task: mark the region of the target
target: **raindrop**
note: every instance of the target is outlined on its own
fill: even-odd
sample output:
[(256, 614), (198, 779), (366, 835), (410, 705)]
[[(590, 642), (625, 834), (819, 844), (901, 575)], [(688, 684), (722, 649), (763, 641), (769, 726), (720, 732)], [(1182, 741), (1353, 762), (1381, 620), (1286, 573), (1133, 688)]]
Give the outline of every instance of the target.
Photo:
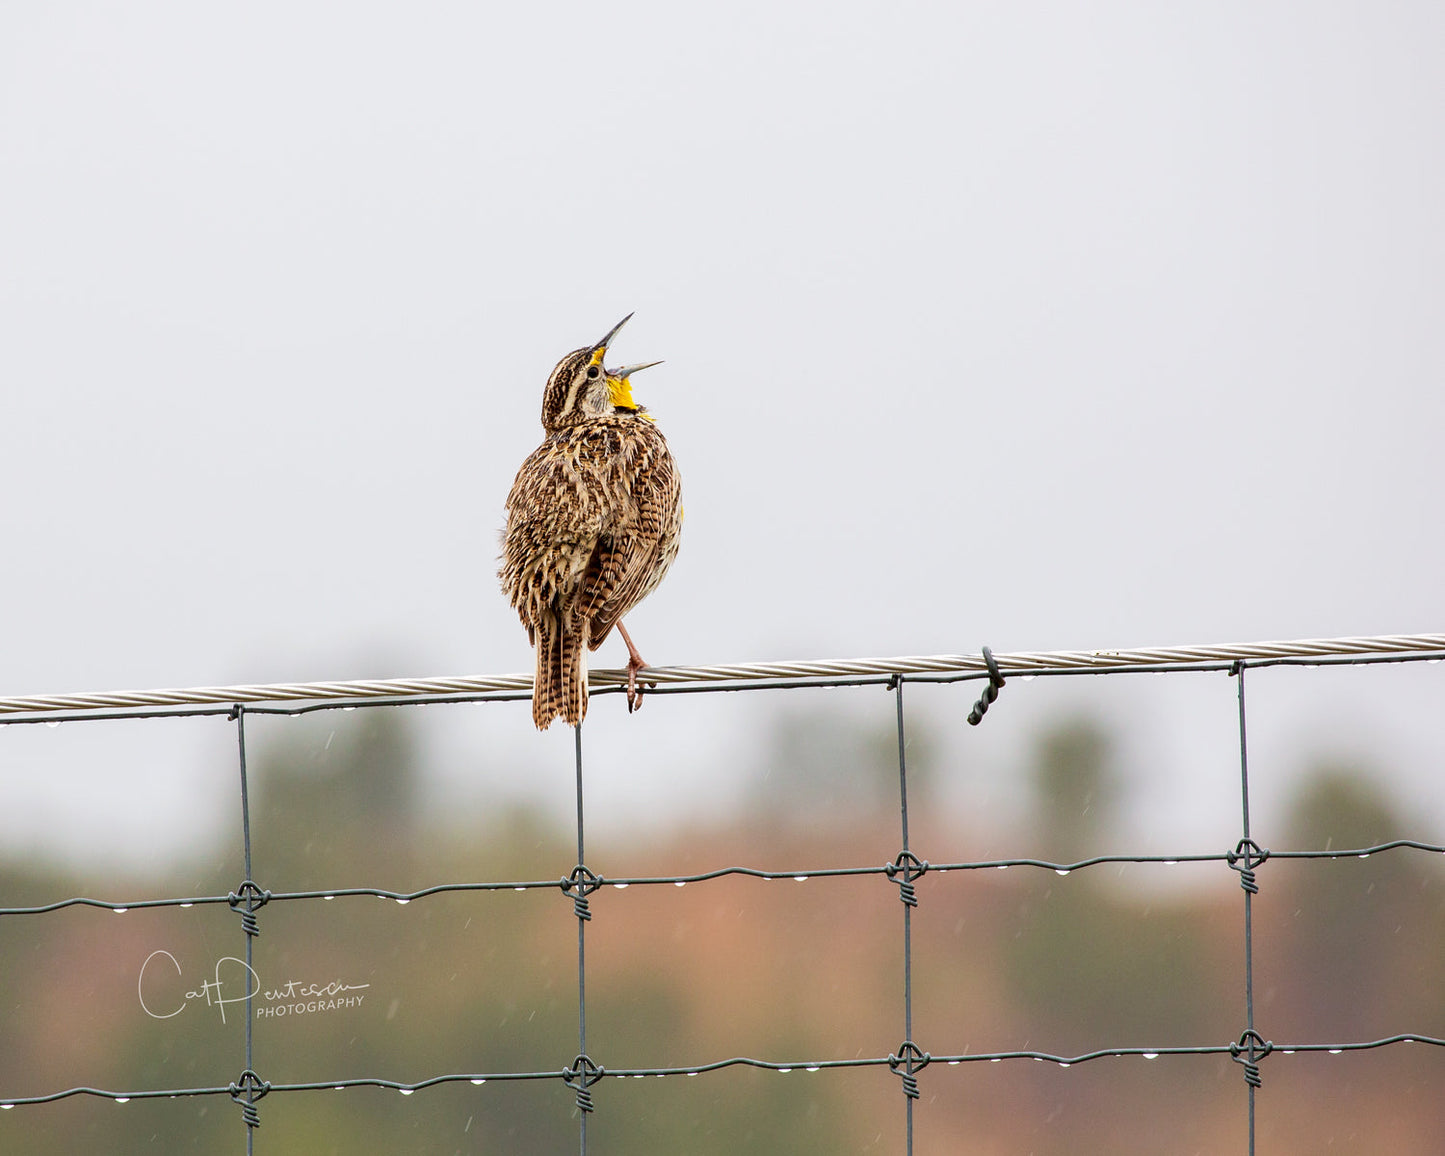
[(342, 708), (343, 712), (350, 712), (356, 709), (354, 706), (347, 706)]
[(527, 889), (522, 886), (517, 886), (512, 889), (518, 892), (523, 892)]
[(811, 1072), (816, 1072), (820, 1070), (820, 1066), (816, 1065), (806, 1067), (806, 1071)]
[(1358, 855), (1357, 857), (1361, 859), (1365, 859), (1370, 856), (1370, 852), (1365, 852)]
[(630, 885), (624, 881), (620, 883), (614, 883), (613, 886), (617, 889), (625, 889)]
[(411, 900), (404, 898), (397, 898), (396, 901), (399, 905), (407, 905)]
[(1056, 869), (1055, 873), (1060, 876), (1066, 876), (1070, 874), (1070, 869), (1063, 868), (1061, 869)]
[(1290, 1055), (1295, 1054), (1296, 1049), (1283, 1049), (1281, 1054)]
[(1343, 1049), (1335, 1048), (1329, 1049), (1329, 1054), (1334, 1055), (1340, 1055)]
[(680, 888), (684, 886), (687, 881), (679, 880), (674, 882), (675, 886)]
[(962, 1062), (958, 1060), (952, 1060), (947, 1062), (949, 1066), (957, 1066)]
[(194, 904), (190, 902), (186, 902), (179, 905), (182, 909), (194, 907)]
[(1001, 1057), (995, 1057), (990, 1060), (991, 1063), (1001, 1063)]
[(343, 1085), (338, 1085), (333, 1089), (339, 1092), (346, 1090)]
[(636, 1074), (631, 1078), (638, 1079), (644, 1079), (646, 1075), (642, 1074)]
[(780, 1074), (788, 1074), (793, 1070), (790, 1068), (784, 1067), (778, 1069)]
[(0, 1105), (0, 1110), (9, 1110), (16, 1106), (12, 1103), (5, 1103)]
[(323, 895), (324, 900), (329, 901), (333, 900), (336, 897), (333, 895)]
[(806, 881), (809, 877), (805, 874), (793, 876), (794, 881), (801, 882)]
[(486, 1082), (485, 1078), (471, 1079), (470, 1083), (476, 1086), (481, 1086)]
[(115, 914), (123, 914), (127, 912), (129, 908), (123, 907), (112, 908)]
[(129, 1102), (130, 1097), (116, 1097), (114, 1101), (118, 1104), (124, 1104)]
[(400, 1093), (405, 1096), (413, 1094), (414, 1089), (399, 1089)]
[(1037, 676), (1032, 674), (1022, 675), (1022, 681), (1033, 681)]
[(998, 866), (997, 870), (1007, 870), (1010, 864), (1002, 864)]
[(1070, 1062), (1060, 1061), (1059, 1066), (1062, 1068), (1067, 1068), (1071, 1066)]
[(1158, 1052), (1144, 1052), (1142, 1057), (1148, 1060), (1158, 1059)]
[(697, 1076), (699, 1073), (696, 1071), (690, 1071), (685, 1074), (691, 1077), (692, 1076)]
[(44, 725), (48, 728), (54, 729), (60, 726), (60, 722), (56, 721), (47, 721)]

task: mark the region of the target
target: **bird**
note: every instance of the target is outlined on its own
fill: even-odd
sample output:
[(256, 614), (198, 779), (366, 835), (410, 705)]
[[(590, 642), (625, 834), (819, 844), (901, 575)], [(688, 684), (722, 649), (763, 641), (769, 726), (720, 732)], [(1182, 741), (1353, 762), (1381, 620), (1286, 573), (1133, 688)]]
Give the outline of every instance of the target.
[(647, 666), (621, 619), (659, 584), (677, 556), (683, 515), (680, 474), (664, 436), (651, 414), (632, 397), (631, 375), (660, 362), (647, 362), (610, 370), (603, 365), (610, 344), (631, 317), (629, 313), (598, 342), (570, 352), (555, 365), (544, 387), (541, 416), (545, 440), (522, 463), (508, 496), (499, 580), (537, 653), (531, 712), (537, 729), (544, 730), (559, 717), (573, 727), (581, 724), (588, 707), (587, 652), (599, 648), (615, 625), (629, 652), (627, 700), (629, 714), (642, 704), (636, 673)]

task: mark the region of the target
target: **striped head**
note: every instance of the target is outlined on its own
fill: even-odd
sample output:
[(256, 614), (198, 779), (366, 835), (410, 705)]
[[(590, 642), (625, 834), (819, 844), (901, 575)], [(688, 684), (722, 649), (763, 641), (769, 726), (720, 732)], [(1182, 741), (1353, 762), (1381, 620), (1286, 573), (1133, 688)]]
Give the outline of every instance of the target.
[(549, 377), (544, 392), (541, 418), (544, 429), (549, 433), (595, 418), (613, 413), (617, 379), (604, 368), (603, 363), (609, 344), (632, 314), (628, 314), (597, 343), (569, 353), (559, 361)]

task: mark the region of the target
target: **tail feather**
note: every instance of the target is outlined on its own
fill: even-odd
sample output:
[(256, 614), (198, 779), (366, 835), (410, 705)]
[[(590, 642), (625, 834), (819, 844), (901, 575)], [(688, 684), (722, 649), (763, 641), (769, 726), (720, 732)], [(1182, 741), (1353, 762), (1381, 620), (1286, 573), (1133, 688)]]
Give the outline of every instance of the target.
[(533, 698), (533, 718), (538, 730), (546, 730), (555, 718), (561, 717), (569, 725), (578, 725), (585, 718), (588, 702), (588, 683), (586, 659), (589, 624), (584, 621), (573, 627), (549, 614), (536, 628), (536, 669)]

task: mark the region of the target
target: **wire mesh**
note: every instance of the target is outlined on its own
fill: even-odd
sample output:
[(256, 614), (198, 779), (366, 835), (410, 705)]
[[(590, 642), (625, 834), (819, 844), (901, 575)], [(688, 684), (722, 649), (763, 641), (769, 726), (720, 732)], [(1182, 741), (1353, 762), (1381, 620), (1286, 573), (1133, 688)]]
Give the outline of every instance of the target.
[[(225, 1096), (236, 1103), (249, 1154), (269, 1095), (368, 1086), (412, 1093), (447, 1084), (559, 1080), (575, 1094), (580, 1152), (588, 1153), (587, 1118), (600, 1107), (593, 1091), (607, 1078), (696, 1076), (738, 1067), (778, 1072), (886, 1068), (900, 1079), (906, 1152), (912, 1153), (921, 1074), (931, 1065), (959, 1065), (1027, 1060), (1067, 1067), (1109, 1058), (1226, 1055), (1241, 1066), (1250, 1153), (1255, 1151), (1257, 1093), (1263, 1088), (1263, 1062), (1268, 1056), (1369, 1051), (1411, 1043), (1445, 1047), (1445, 1039), (1418, 1031), (1365, 1040), (1273, 1042), (1256, 1028), (1253, 901), (1260, 889), (1259, 869), (1271, 859), (1350, 860), (1398, 850), (1445, 855), (1445, 846), (1404, 837), (1357, 847), (1274, 850), (1256, 844), (1251, 831), (1246, 671), (1268, 666), (1436, 662), (1445, 657), (1445, 634), (1119, 651), (952, 656), (658, 669), (645, 673), (653, 694), (883, 684), (894, 697), (898, 782), (899, 851), (888, 863), (789, 870), (731, 866), (684, 874), (604, 877), (586, 865), (583, 730), (575, 731), (576, 865), (562, 878), (444, 882), (409, 891), (363, 887), (273, 892), (254, 880), (252, 857), (252, 810), (247, 767), (246, 718), (255, 714), (297, 714), (364, 707), (528, 699), (522, 676), (315, 684), (29, 697), (0, 700), (0, 726), (42, 722), (225, 715), (235, 727), (242, 845), (241, 879), (234, 890), (221, 894), (115, 900), (78, 896), (30, 906), (0, 906), (0, 916), (15, 920), (81, 906), (114, 911), (225, 905), (239, 916), (248, 970), (265, 906), (370, 895), (405, 903), (448, 893), (558, 890), (571, 899), (577, 926), (577, 1054), (554, 1069), (474, 1071), (434, 1075), (413, 1082), (367, 1077), (273, 1083), (256, 1069), (252, 1033), (256, 1012), (249, 992), (245, 998), (244, 1052), (237, 1078), (225, 1085), (129, 1089), (76, 1086), (37, 1095), (11, 1096), (0, 1088), (0, 1111), (83, 1097), (127, 1101)], [(925, 1052), (914, 1039), (913, 920), (919, 905), (916, 882), (925, 875), (1021, 867), (1066, 874), (1111, 864), (1184, 863), (1223, 863), (1238, 874), (1243, 908), (1243, 1018), (1237, 1036), (1190, 1046), (1102, 1047), (1071, 1055), (1025, 1049)], [(1104, 854), (1068, 861), (1023, 857), (929, 863), (910, 847), (905, 685), (911, 682), (986, 682), (967, 721), (978, 726), (1014, 672), (1031, 676), (1145, 672), (1227, 671), (1236, 684), (1240, 817), (1239, 839), (1232, 847), (1205, 853)], [(804, 880), (877, 875), (897, 886), (902, 909), (901, 1042), (888, 1056), (772, 1058), (736, 1056), (686, 1065), (607, 1067), (588, 1054), (586, 930), (593, 917), (589, 897), (604, 886), (674, 887), (734, 877)], [(595, 672), (596, 694), (619, 691), (623, 681), (617, 672)]]

